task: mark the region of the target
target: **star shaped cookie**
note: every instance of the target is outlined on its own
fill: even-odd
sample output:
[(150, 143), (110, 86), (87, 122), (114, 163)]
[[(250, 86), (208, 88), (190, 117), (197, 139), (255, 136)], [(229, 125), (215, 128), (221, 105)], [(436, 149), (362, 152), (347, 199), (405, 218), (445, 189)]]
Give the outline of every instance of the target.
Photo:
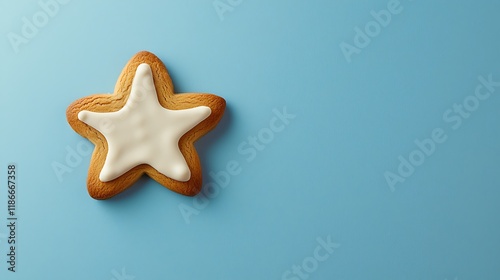
[(96, 199), (110, 198), (128, 188), (145, 173), (164, 186), (178, 193), (191, 196), (201, 191), (202, 177), (200, 162), (194, 146), (194, 142), (215, 127), (221, 118), (225, 108), (225, 99), (212, 94), (190, 93), (175, 94), (172, 82), (165, 66), (154, 54), (144, 51), (135, 55), (124, 68), (118, 80), (113, 94), (96, 94), (75, 101), (68, 108), (66, 113), (68, 122), (75, 131), (96, 145), (92, 156), (87, 179), (87, 188), (90, 196)]

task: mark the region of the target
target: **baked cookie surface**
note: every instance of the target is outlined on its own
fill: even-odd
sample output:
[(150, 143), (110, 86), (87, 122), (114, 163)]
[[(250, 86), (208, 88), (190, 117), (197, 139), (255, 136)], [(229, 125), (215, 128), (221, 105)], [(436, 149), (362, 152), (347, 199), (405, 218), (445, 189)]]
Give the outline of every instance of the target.
[(96, 199), (107, 199), (127, 189), (144, 174), (146, 174), (167, 188), (178, 193), (191, 196), (195, 195), (201, 190), (202, 176), (200, 162), (194, 146), (194, 142), (215, 127), (221, 118), (225, 109), (225, 100), (219, 96), (203, 93), (183, 93), (175, 94), (172, 82), (165, 65), (154, 54), (144, 51), (135, 55), (127, 64), (119, 77), (113, 94), (96, 94), (77, 100), (70, 105), (66, 112), (68, 122), (73, 129), (82, 136), (88, 138), (95, 146), (91, 159), (87, 181), (87, 188), (90, 196)]

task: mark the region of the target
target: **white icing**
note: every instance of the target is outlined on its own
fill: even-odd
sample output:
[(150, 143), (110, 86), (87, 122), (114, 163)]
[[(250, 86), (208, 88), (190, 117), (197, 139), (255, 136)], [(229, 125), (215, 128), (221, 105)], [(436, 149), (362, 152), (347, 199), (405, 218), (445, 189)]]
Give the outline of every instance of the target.
[(164, 175), (178, 181), (186, 182), (190, 179), (191, 173), (185, 159), (180, 151), (178, 144), (179, 140), (183, 135), (205, 119), (211, 114), (211, 109), (206, 106), (202, 106), (181, 110), (170, 110), (163, 107), (159, 103), (150, 66), (144, 63), (138, 66), (132, 84), (131, 93), (124, 107), (116, 112), (98, 113), (84, 110), (78, 113), (78, 119), (96, 129), (104, 135), (108, 144), (108, 152), (102, 169), (99, 178), (102, 182), (107, 182), (117, 178), (136, 166), (142, 164), (148, 164)]

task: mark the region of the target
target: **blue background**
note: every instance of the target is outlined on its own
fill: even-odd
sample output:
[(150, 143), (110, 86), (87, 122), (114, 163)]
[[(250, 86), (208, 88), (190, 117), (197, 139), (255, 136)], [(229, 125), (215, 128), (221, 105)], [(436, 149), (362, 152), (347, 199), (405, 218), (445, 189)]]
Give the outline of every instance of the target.
[[(480, 75), (500, 81), (499, 1), (459, 1), (401, 0), (402, 12), (392, 16), (390, 23), (348, 62), (340, 48), (342, 42), (353, 44), (355, 26), (361, 28), (374, 19), (369, 11), (387, 9), (387, 0), (333, 1), (243, 1), (219, 17), (212, 0), (126, 1), (72, 1), (59, 7), (59, 11), (16, 53), (7, 36), (11, 31), (21, 35), (23, 20), (43, 10), (35, 0), (0, 2), (0, 131), (0, 279), (117, 279), (122, 272), (137, 279), (283, 279), (285, 272), (311, 258), (320, 238), (330, 238), (341, 245), (311, 272), (308, 279), (348, 280), (395, 279), (498, 279), (500, 252), (500, 187), (500, 88), (479, 106), (456, 131), (442, 118), (445, 112), (474, 93)], [(208, 201), (203, 209), (196, 207), (203, 197), (185, 197), (167, 190), (149, 178), (143, 178), (130, 189), (110, 200), (96, 201), (87, 195), (86, 178), (90, 157), (86, 155), (59, 180), (53, 169), (53, 162), (65, 164), (68, 151), (88, 142), (73, 131), (66, 122), (65, 111), (70, 102), (93, 93), (112, 92), (117, 78), (126, 62), (139, 50), (149, 50), (161, 58), (169, 70), (178, 92), (212, 92), (227, 99), (226, 115), (216, 129), (196, 143), (203, 165), (205, 182), (211, 182), (209, 172), (223, 171), (232, 159), (240, 164), (241, 174), (231, 177), (229, 185)], [(18, 165), (18, 260), (16, 274), (6, 271), (7, 164), (13, 162)], [(405, 181), (390, 188), (383, 174), (397, 171), (400, 155), (407, 158), (417, 147), (413, 141), (429, 138), (433, 129), (441, 127), (448, 137)], [(274, 109), (284, 109), (297, 116), (250, 160), (238, 151), (238, 146), (270, 125)], [(186, 219), (179, 210), (186, 205), (200, 211)]]

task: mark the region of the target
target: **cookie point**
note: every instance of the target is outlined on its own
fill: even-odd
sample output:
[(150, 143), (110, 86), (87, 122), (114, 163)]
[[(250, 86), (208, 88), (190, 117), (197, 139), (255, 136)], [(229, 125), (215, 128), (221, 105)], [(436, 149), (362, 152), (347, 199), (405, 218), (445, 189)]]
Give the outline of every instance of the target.
[(207, 117), (211, 114), (211, 108), (207, 106), (202, 106), (201, 105), (200, 110), (206, 118)]
[(78, 114), (78, 119), (81, 121), (85, 121), (88, 115), (86, 111), (80, 111)]
[(189, 180), (191, 176), (190, 169), (183, 166), (176, 166), (173, 171), (175, 172), (176, 176), (176, 180), (183, 182), (185, 182)]
[(103, 176), (102, 171), (99, 176), (99, 180), (102, 182), (106, 182), (105, 178), (104, 177), (106, 176)]
[(136, 74), (141, 74), (151, 72), (151, 68), (149, 64), (145, 63), (141, 63), (137, 68), (136, 72), (138, 73)]
[(100, 175), (99, 176), (99, 180), (104, 183), (111, 181), (114, 178), (111, 178), (110, 174), (104, 173), (106, 172), (101, 171)]

